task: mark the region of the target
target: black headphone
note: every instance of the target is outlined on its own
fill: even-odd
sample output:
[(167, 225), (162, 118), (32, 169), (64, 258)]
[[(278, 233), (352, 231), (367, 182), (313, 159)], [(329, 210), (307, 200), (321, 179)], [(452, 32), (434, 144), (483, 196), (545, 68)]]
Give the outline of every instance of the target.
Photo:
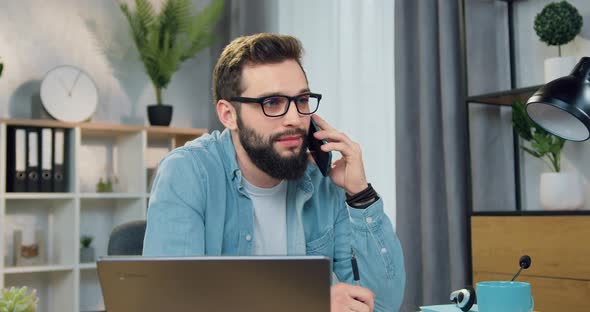
[(450, 295), (450, 300), (455, 303), (456, 303), (458, 308), (465, 312), (469, 311), (475, 302), (476, 295), (474, 290), (471, 286), (466, 286), (465, 288), (453, 291)]

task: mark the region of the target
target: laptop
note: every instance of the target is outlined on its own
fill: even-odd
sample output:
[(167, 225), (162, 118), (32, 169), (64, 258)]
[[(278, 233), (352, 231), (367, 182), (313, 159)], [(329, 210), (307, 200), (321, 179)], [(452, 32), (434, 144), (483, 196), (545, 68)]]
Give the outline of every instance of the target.
[(213, 312), (217, 311), (268, 312), (282, 311), (287, 312), (329, 312), (330, 308), (331, 264), (329, 258), (316, 256), (252, 257), (153, 257), (131, 256), (110, 256), (99, 259), (97, 266), (100, 283), (107, 312), (135, 312), (194, 311)]

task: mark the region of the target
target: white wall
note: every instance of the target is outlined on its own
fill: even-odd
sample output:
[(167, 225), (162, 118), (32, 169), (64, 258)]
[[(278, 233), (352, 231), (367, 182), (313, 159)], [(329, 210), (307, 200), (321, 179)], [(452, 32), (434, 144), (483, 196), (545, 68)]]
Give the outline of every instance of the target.
[[(38, 106), (40, 82), (45, 73), (56, 66), (67, 64), (79, 67), (87, 72), (95, 81), (99, 90), (99, 104), (92, 120), (98, 122), (148, 124), (145, 106), (155, 103), (155, 96), (131, 39), (127, 22), (115, 1), (89, 0), (21, 0), (17, 1), (0, 1), (0, 56), (5, 66), (0, 82), (0, 117), (30, 118), (35, 110), (30, 106)], [(174, 106), (172, 126), (209, 128), (212, 106), (210, 96), (211, 57), (206, 49), (195, 58), (184, 63), (164, 93), (164, 102)], [(195, 6), (201, 8), (209, 0), (194, 0)]]

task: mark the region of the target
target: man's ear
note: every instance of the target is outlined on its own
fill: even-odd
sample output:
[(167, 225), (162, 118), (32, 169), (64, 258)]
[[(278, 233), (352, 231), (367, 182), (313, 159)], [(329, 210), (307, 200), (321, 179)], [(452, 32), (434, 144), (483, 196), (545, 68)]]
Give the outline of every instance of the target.
[(220, 121), (224, 126), (226, 128), (232, 130), (237, 130), (237, 113), (235, 107), (229, 102), (225, 100), (218, 100), (216, 107), (217, 114)]

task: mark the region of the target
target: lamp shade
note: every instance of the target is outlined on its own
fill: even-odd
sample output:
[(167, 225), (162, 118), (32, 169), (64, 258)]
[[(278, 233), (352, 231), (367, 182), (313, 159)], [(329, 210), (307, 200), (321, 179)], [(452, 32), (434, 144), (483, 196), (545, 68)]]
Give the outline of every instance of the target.
[(567, 140), (576, 141), (583, 141), (590, 138), (590, 57), (583, 57), (577, 64), (569, 75), (552, 81), (544, 85), (531, 96), (527, 102), (526, 111), (529, 117), (541, 127), (550, 133)]

